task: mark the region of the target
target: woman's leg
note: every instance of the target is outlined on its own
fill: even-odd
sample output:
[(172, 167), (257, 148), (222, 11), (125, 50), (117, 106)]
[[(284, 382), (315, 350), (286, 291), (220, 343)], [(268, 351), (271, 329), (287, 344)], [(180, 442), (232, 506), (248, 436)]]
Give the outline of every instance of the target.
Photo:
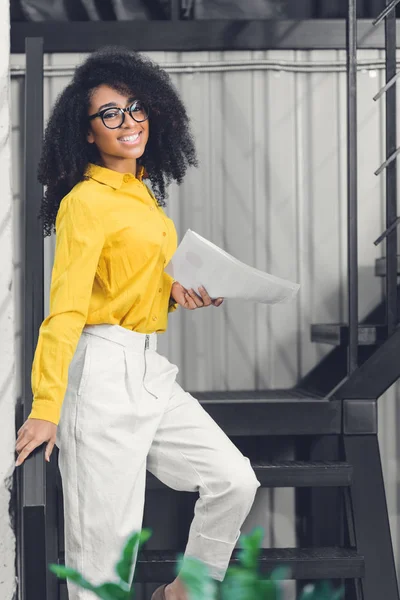
[(224, 577), (233, 550), (239, 536), (242, 524), (250, 510), (259, 484), (248, 460), (241, 453), (195, 399), (175, 382), (169, 404), (160, 422), (149, 453), (147, 467), (156, 477), (173, 489), (185, 491), (198, 491), (200, 495), (195, 507), (194, 519), (191, 525), (185, 555), (197, 558), (208, 565), (210, 574), (215, 579), (221, 581)]
[[(60, 448), (59, 462), (63, 486), (65, 525), (65, 539), (66, 565), (79, 571), (91, 582), (97, 585), (107, 580), (117, 579), (114, 567), (124, 543), (130, 533), (141, 530), (145, 487), (146, 457), (163, 411), (155, 406), (155, 400), (143, 387), (145, 368), (144, 353), (127, 351), (124, 346), (103, 338), (83, 333), (70, 368), (68, 390), (64, 401), (59, 429), (58, 444)], [(69, 600), (92, 600), (93, 594), (68, 583)]]

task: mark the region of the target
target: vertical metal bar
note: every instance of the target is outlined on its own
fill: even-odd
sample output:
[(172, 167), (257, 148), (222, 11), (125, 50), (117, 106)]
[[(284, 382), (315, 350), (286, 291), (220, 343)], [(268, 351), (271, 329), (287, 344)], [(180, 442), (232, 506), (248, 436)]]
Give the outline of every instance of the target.
[[(23, 397), (23, 419), (27, 419), (32, 407), (31, 369), (40, 325), (43, 319), (44, 308), (43, 289), (43, 246), (42, 225), (38, 218), (43, 191), (42, 187), (37, 180), (37, 165), (40, 154), (43, 134), (43, 38), (25, 38), (26, 64), (25, 89), (25, 129), (24, 162), (25, 184), (24, 214), (25, 220), (25, 266), (24, 289), (24, 311), (23, 370), (24, 374)], [(20, 579), (23, 600), (46, 599), (46, 564), (45, 539), (45, 497), (46, 475), (43, 451), (39, 451), (29, 458), (22, 467), (22, 526), (23, 544), (21, 548), (23, 555)]]
[[(23, 414), (25, 420), (28, 416), (32, 406), (31, 375), (31, 368), (37, 341), (39, 327), (43, 321), (44, 309), (43, 289), (44, 285), (44, 265), (43, 260), (44, 250), (42, 230), (42, 223), (38, 218), (43, 192), (42, 186), (37, 179), (37, 166), (41, 151), (43, 132), (43, 38), (26, 38), (26, 45), (25, 114), (25, 146), (24, 150), (25, 172), (25, 279), (24, 328), (24, 391)], [(27, 461), (23, 469), (25, 476), (32, 475), (32, 480), (27, 481), (28, 485), (24, 490), (24, 505), (41, 503), (44, 498), (44, 464), (42, 456), (36, 455)]]
[(346, 21), (347, 29), (347, 100), (347, 192), (348, 214), (348, 301), (349, 323), (348, 374), (350, 374), (357, 368), (358, 362), (358, 265), (357, 242), (357, 31), (356, 0), (348, 0), (348, 13)]
[(181, 0), (170, 0), (170, 5), (171, 19), (172, 21), (176, 21), (180, 19), (180, 14)]
[[(388, 336), (392, 333), (397, 323), (397, 226), (386, 236), (386, 321)], [(385, 22), (386, 77), (386, 83), (396, 75), (396, 15), (393, 9), (387, 16)], [(396, 151), (397, 136), (396, 127), (396, 85), (392, 85), (386, 92), (386, 158)], [(386, 228), (390, 227), (396, 220), (397, 216), (397, 161), (393, 160), (386, 169)]]

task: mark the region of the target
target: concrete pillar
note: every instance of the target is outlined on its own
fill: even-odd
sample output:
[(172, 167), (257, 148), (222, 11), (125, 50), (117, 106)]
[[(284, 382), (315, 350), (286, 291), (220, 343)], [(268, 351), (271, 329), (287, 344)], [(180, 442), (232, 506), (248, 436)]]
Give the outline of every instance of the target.
[(2, 0), (0, 4), (0, 176), (1, 186), (0, 209), (0, 255), (1, 259), (0, 274), (0, 599), (11, 600), (15, 593), (15, 540), (10, 520), (10, 493), (14, 463), (16, 386), (15, 381), (15, 348), (14, 341), (15, 331), (13, 283), (13, 209), (11, 189), (11, 156), (9, 82), (10, 36), (9, 2)]

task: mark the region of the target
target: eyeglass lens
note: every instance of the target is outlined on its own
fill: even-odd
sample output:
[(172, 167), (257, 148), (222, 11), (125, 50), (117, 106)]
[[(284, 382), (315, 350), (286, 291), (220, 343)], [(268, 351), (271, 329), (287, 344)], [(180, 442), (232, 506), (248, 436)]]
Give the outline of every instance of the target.
[[(112, 108), (105, 110), (102, 114), (102, 119), (105, 126), (112, 129), (117, 128), (121, 126), (124, 120), (125, 116), (125, 112), (120, 109), (116, 108)], [(147, 120), (148, 116), (148, 111), (144, 104), (139, 101), (134, 101), (126, 110), (135, 121), (140, 122)]]

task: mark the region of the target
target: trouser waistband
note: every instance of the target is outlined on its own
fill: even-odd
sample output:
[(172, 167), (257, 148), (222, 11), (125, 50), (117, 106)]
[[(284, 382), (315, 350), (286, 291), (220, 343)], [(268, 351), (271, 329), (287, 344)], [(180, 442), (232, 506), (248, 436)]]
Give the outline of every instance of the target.
[(97, 324), (95, 325), (86, 325), (83, 330), (83, 333), (103, 338), (140, 352), (147, 350), (153, 351), (157, 350), (157, 333), (145, 334), (129, 330), (119, 325), (105, 324)]

